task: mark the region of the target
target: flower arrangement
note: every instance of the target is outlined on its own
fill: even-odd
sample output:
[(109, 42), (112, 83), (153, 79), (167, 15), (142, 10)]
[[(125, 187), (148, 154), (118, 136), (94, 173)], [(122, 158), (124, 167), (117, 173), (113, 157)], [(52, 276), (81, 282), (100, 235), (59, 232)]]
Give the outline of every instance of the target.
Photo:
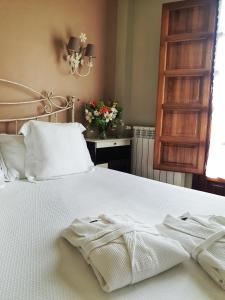
[(106, 132), (107, 128), (111, 126), (111, 127), (116, 126), (120, 119), (122, 109), (115, 100), (110, 105), (106, 105), (102, 100), (96, 101), (94, 100), (89, 103), (85, 104), (85, 118), (91, 127), (95, 127), (98, 128), (99, 132), (100, 132), (101, 138), (106, 138)]

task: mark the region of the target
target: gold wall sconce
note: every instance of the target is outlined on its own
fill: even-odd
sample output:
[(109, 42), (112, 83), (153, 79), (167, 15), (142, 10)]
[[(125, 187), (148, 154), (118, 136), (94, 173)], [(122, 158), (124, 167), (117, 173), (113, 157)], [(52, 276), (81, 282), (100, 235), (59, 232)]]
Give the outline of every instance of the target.
[[(70, 37), (67, 47), (68, 54), (67, 56), (67, 60), (69, 64), (71, 74), (76, 74), (81, 77), (85, 77), (89, 75), (91, 70), (94, 66), (93, 62), (93, 58), (95, 58), (95, 48), (94, 44), (86, 44), (87, 38), (86, 34), (85, 33), (81, 33), (79, 38), (75, 37)], [(87, 69), (86, 73), (81, 72), (81, 71), (84, 67), (87, 68)]]

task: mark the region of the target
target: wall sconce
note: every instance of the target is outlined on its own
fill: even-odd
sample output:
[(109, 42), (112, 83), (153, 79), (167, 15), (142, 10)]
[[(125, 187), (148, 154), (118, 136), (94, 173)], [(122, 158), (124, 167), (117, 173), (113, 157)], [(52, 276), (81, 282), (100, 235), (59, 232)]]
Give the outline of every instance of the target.
[[(85, 33), (81, 33), (79, 38), (75, 37), (70, 37), (67, 47), (68, 54), (67, 59), (68, 62), (70, 66), (70, 70), (71, 74), (76, 74), (81, 77), (84, 77), (89, 75), (92, 67), (93, 67), (93, 58), (95, 58), (95, 48), (94, 44), (86, 44), (87, 37)], [(88, 68), (87, 72), (83, 74), (80, 73), (80, 69), (85, 66)]]

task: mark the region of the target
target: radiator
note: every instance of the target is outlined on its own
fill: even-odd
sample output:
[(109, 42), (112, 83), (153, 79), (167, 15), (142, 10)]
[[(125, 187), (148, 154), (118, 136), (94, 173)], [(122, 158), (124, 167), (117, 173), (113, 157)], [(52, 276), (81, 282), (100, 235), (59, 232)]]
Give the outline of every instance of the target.
[(157, 170), (153, 169), (153, 161), (154, 145), (155, 127), (147, 127), (133, 126), (133, 133), (134, 135), (132, 143), (132, 173), (136, 175), (167, 183), (176, 185), (181, 186), (185, 186), (185, 173), (166, 171)]

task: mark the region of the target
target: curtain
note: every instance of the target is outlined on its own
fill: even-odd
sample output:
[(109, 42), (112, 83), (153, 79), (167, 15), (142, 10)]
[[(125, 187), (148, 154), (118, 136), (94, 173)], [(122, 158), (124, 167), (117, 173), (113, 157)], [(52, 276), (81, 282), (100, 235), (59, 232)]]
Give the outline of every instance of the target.
[(221, 178), (225, 179), (225, 0), (220, 0), (219, 5), (218, 26), (217, 31), (216, 50), (215, 57), (214, 74), (213, 87), (213, 91), (212, 104), (213, 108), (211, 128), (211, 132), (209, 154), (206, 170), (206, 176), (212, 178)]

